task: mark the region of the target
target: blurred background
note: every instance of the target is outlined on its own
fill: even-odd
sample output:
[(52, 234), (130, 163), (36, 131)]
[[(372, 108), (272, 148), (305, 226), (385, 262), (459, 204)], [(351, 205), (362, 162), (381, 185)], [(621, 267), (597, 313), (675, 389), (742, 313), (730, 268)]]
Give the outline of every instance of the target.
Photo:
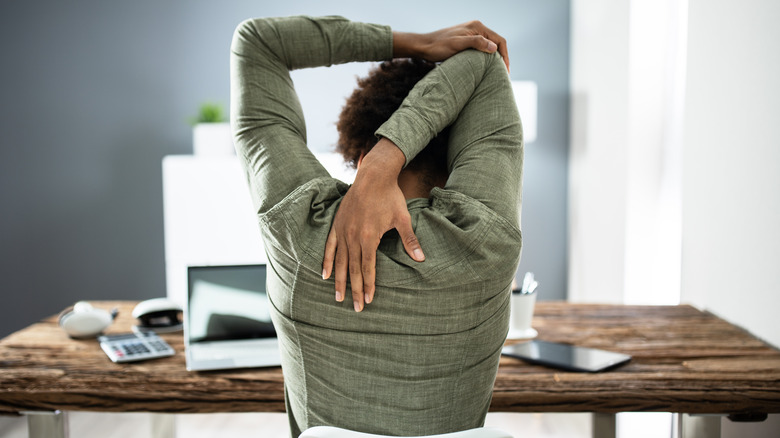
[[(526, 145), (522, 222), (524, 245), (519, 274), (532, 270), (540, 282), (540, 299), (646, 304), (690, 303), (714, 312), (778, 346), (780, 338), (773, 309), (780, 308), (780, 240), (779, 151), (775, 121), (780, 110), (778, 30), (771, 20), (780, 18), (780, 4), (766, 0), (688, 0), (496, 1), (487, 6), (466, 1), (397, 1), (387, 4), (340, 0), (329, 2), (210, 1), (124, 2), (32, 0), (0, 3), (0, 46), (4, 64), (0, 72), (0, 276), (4, 301), (0, 307), (0, 336), (8, 334), (80, 300), (143, 299), (166, 295), (162, 175), (162, 157), (193, 153), (192, 119), (205, 101), (229, 106), (229, 48), (233, 29), (244, 19), (261, 16), (341, 14), (354, 20), (385, 23), (397, 29), (423, 32), (474, 19), (480, 19), (508, 39), (513, 79), (537, 84), (536, 139)], [(332, 150), (340, 98), (328, 93), (339, 75), (346, 83), (369, 67), (296, 72), (296, 85), (308, 110), (311, 149), (321, 153)]]
[[(780, 27), (780, 3), (770, 0), (501, 0), (490, 1), (272, 1), (138, 0), (130, 2), (29, 0), (0, 2), (0, 230), (0, 338), (81, 300), (141, 300), (166, 295), (162, 170), (163, 156), (192, 154), (192, 119), (205, 101), (229, 106), (229, 48), (233, 30), (242, 20), (256, 16), (342, 15), (353, 20), (387, 24), (399, 30), (424, 32), (477, 18), (508, 39), (512, 79), (537, 83), (537, 139), (526, 145), (522, 222), (524, 245), (519, 274), (532, 270), (541, 284), (539, 299), (641, 304), (690, 303), (721, 316), (774, 345), (780, 345), (776, 314), (780, 304), (780, 136), (776, 128), (780, 107)], [(309, 129), (331, 130), (340, 102), (333, 98), (326, 110), (319, 101), (333, 74), (354, 76), (368, 67), (295, 75), (304, 104), (313, 106)], [(309, 133), (312, 150), (330, 152), (333, 138)]]
[[(512, 79), (536, 81), (539, 92), (538, 140), (526, 148), (524, 264), (542, 280), (546, 299), (563, 299), (566, 295), (566, 247), (569, 55), (569, 1), (501, 1), (484, 4), (450, 1), (367, 3), (363, 1), (238, 1), (220, 2), (191, 0), (114, 2), (83, 0), (68, 2), (34, 0), (0, 4), (0, 44), (4, 58), (0, 76), (3, 101), (0, 134), (0, 234), (2, 291), (5, 301), (0, 307), (0, 336), (6, 335), (80, 300), (141, 299), (166, 296), (163, 220), (162, 158), (167, 155), (193, 153), (191, 120), (205, 101), (229, 107), (229, 49), (234, 28), (244, 19), (261, 16), (312, 15), (342, 15), (353, 20), (387, 24), (400, 30), (425, 32), (478, 18), (504, 36), (511, 50)], [(333, 130), (342, 102), (336, 99), (332, 108), (308, 116), (311, 149), (330, 152), (335, 139), (312, 134), (312, 128), (320, 125)], [(303, 101), (332, 86), (325, 75), (303, 74), (295, 80)], [(342, 73), (352, 82), (356, 72), (351, 70)]]

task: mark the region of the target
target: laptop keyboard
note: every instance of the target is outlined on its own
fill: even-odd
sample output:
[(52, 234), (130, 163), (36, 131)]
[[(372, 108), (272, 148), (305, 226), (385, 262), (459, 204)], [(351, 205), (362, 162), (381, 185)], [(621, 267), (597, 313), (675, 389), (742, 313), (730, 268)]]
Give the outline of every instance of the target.
[(255, 340), (251, 341), (227, 341), (216, 343), (211, 343), (202, 345), (196, 344), (190, 345), (192, 359), (197, 361), (206, 360), (241, 359), (253, 357), (273, 353), (278, 351), (278, 344), (275, 340), (271, 341), (267, 340)]

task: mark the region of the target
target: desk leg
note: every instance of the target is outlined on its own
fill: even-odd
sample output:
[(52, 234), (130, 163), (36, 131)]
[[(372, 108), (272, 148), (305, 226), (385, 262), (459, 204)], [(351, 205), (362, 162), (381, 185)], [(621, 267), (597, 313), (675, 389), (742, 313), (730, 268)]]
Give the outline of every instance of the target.
[(151, 413), (151, 438), (176, 438), (175, 421), (175, 414)]
[(592, 413), (592, 438), (616, 438), (616, 414), (596, 413)]
[(27, 416), (28, 424), (28, 438), (68, 438), (69, 434), (68, 419), (67, 412), (56, 410), (58, 411), (28, 411), (22, 413)]
[(678, 434), (679, 438), (719, 438), (721, 435), (721, 415), (691, 415), (682, 413), (678, 415)]

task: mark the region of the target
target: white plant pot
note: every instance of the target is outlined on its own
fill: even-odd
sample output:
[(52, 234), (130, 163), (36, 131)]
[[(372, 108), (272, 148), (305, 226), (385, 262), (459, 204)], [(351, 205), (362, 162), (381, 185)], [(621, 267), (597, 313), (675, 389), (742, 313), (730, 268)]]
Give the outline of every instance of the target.
[(227, 155), (235, 155), (235, 150), (233, 145), (231, 132), (229, 123), (201, 123), (195, 125), (193, 129), (193, 151), (194, 155), (209, 155), (211, 156), (218, 155), (222, 156)]

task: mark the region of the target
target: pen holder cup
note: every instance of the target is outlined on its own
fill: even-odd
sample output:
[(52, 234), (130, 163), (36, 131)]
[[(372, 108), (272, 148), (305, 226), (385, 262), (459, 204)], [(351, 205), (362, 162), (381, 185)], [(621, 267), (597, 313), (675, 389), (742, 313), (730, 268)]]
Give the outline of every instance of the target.
[(517, 292), (512, 292), (511, 297), (510, 328), (508, 338), (513, 339), (527, 339), (536, 337), (537, 331), (531, 327), (537, 293), (524, 294)]

